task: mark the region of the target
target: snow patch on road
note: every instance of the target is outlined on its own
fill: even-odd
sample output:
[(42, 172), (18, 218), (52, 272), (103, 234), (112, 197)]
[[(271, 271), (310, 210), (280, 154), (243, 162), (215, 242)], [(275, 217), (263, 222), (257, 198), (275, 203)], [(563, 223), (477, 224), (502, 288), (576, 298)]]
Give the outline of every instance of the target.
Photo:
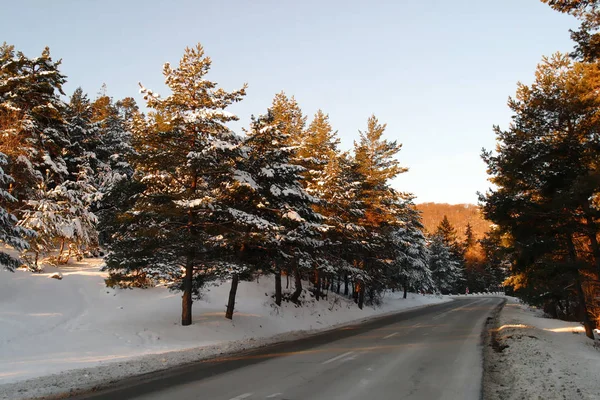
[[(31, 398), (90, 388), (130, 376), (142, 374), (278, 342), (297, 339), (312, 333), (398, 311), (452, 300), (446, 297), (427, 296), (411, 294), (404, 300), (401, 293), (386, 293), (381, 307), (360, 309), (350, 300), (330, 293), (327, 299), (317, 302), (305, 291), (303, 308), (287, 302), (280, 307), (275, 306), (271, 297), (274, 288), (273, 277), (261, 277), (259, 282), (240, 282), (233, 321), (223, 318), (229, 290), (228, 283), (210, 289), (202, 300), (193, 303), (193, 326), (185, 327), (180, 325), (181, 295), (165, 288), (137, 289), (113, 289), (105, 287), (106, 273), (99, 271), (103, 260), (93, 259), (59, 268), (47, 267), (44, 273), (36, 274), (20, 270), (13, 273), (0, 270), (0, 399)], [(64, 279), (47, 279), (58, 271)]]
[(500, 313), (496, 335), (496, 350), (486, 348), (486, 399), (495, 400), (540, 399), (548, 400), (555, 399), (600, 399), (600, 384), (598, 380), (600, 361), (600, 344), (587, 338), (581, 325), (577, 323), (545, 318), (540, 310), (531, 308), (511, 298)]

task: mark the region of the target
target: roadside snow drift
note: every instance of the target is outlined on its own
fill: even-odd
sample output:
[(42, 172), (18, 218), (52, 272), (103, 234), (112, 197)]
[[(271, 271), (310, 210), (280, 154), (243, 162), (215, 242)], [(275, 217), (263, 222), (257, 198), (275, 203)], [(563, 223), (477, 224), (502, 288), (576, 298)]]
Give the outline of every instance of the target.
[(583, 327), (579, 323), (562, 321), (543, 317), (541, 311), (532, 309), (511, 298), (500, 314), (498, 324), (496, 350), (486, 349), (486, 353), (489, 378), (486, 390), (486, 398), (507, 400), (526, 399), (590, 399), (600, 399), (600, 347), (598, 341), (594, 342), (586, 337)]
[[(0, 271), (0, 398), (12, 398), (6, 391), (25, 387), (29, 391), (22, 396), (40, 395), (46, 392), (36, 392), (29, 383), (3, 385), (69, 370), (87, 368), (69, 377), (77, 386), (78, 377), (82, 379), (92, 374), (96, 380), (103, 378), (91, 368), (109, 364), (110, 379), (118, 379), (128, 375), (156, 370), (218, 354), (296, 337), (300, 331), (315, 331), (367, 317), (449, 300), (445, 298), (409, 294), (408, 299), (402, 299), (402, 293), (390, 293), (385, 296), (381, 307), (376, 309), (368, 307), (360, 311), (354, 303), (344, 298), (330, 294), (328, 299), (317, 302), (310, 300), (302, 308), (289, 303), (276, 308), (271, 297), (274, 289), (273, 277), (261, 277), (259, 282), (241, 282), (238, 290), (236, 308), (233, 321), (223, 318), (229, 289), (228, 283), (209, 289), (204, 298), (193, 305), (193, 326), (185, 327), (180, 325), (181, 295), (165, 288), (139, 289), (112, 289), (105, 287), (104, 279), (107, 275), (99, 270), (103, 260), (94, 259), (60, 268), (47, 267), (44, 273), (36, 274), (19, 270), (15, 272)], [(46, 381), (39, 381), (38, 385), (46, 386), (56, 384), (57, 379), (51, 377)], [(59, 271), (63, 279), (51, 279)]]

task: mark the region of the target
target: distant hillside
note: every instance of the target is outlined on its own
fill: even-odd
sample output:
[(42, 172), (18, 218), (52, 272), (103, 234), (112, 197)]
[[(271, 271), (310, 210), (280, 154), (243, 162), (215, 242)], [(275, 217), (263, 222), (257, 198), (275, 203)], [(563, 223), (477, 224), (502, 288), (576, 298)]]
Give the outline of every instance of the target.
[(464, 234), (467, 223), (471, 224), (475, 237), (478, 239), (482, 238), (489, 229), (491, 223), (483, 218), (478, 206), (471, 204), (460, 204), (454, 205), (443, 203), (423, 203), (417, 205), (417, 209), (421, 211), (425, 228), (428, 233), (434, 232), (441, 221), (444, 215), (447, 215), (449, 222), (454, 226), (457, 231), (458, 235), (461, 240), (464, 238)]

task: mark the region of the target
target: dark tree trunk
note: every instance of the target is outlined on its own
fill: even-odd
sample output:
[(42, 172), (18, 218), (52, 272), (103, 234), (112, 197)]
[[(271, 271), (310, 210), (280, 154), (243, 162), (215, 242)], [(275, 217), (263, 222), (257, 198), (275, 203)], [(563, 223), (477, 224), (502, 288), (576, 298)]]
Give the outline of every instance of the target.
[(302, 284), (301, 275), (299, 270), (298, 267), (294, 267), (295, 285), (295, 290), (291, 297), (291, 299), (294, 303), (298, 303), (299, 301), (300, 296), (302, 292)]
[[(597, 239), (596, 234), (596, 232), (591, 232), (588, 236), (590, 240), (591, 249), (594, 256), (595, 262), (596, 272), (600, 278), (600, 246)], [(588, 217), (588, 222), (589, 224), (593, 224), (593, 222), (590, 217), (589, 219)]]
[(287, 271), (286, 274), (286, 290), (289, 289), (289, 285), (290, 281), (289, 276), (289, 271)]
[(344, 296), (349, 296), (349, 278), (347, 274), (344, 274)]
[(583, 318), (584, 328), (585, 328), (586, 336), (594, 341), (594, 325), (589, 316), (586, 303), (585, 295), (579, 278), (577, 278), (576, 287), (577, 285), (577, 292)]
[(359, 286), (358, 301), (358, 305), (359, 309), (363, 309), (364, 302), (364, 298), (365, 288), (364, 282), (360, 281)]
[(282, 300), (282, 288), (281, 275), (281, 271), (278, 267), (275, 270), (275, 301), (276, 305), (281, 306)]
[(338, 274), (337, 279), (337, 290), (336, 292), (339, 296), (340, 293), (341, 287), (341, 275)]
[[(543, 311), (549, 315), (550, 317), (555, 319), (559, 318), (559, 316), (558, 312), (559, 308), (555, 299), (551, 299), (544, 303), (543, 307)], [(560, 302), (557, 303), (560, 304)]]
[(318, 270), (315, 270), (315, 298), (318, 302), (320, 300), (321, 288), (321, 278)]
[[(185, 275), (183, 279), (182, 313), (182, 326), (188, 326), (192, 324), (192, 307), (193, 299), (192, 301), (193, 272), (195, 253), (192, 247), (187, 255), (185, 271)], [(188, 214), (187, 229), (189, 234), (192, 238), (195, 236), (194, 219), (194, 214), (190, 207)], [(196, 192), (198, 176), (195, 174), (192, 180), (191, 186), (189, 190), (190, 194), (194, 194)]]
[(406, 277), (403, 282), (403, 290), (404, 288), (403, 298), (405, 299), (407, 298), (408, 284)]
[(354, 279), (352, 282), (352, 294), (353, 300), (357, 305), (358, 301), (358, 296), (357, 283)]
[[(577, 270), (576, 287), (579, 304), (583, 320), (586, 336), (594, 341), (594, 332), (593, 334), (594, 325), (588, 313), (585, 296), (582, 286), (581, 279)], [(569, 234), (567, 237), (567, 245), (570, 259), (576, 266), (577, 260), (577, 256), (575, 247), (571, 236)]]
[(233, 274), (232, 279), (231, 286), (229, 294), (229, 299), (227, 307), (225, 316), (226, 318), (231, 320), (233, 316), (234, 309), (237, 290), (239, 281), (239, 277), (238, 274)]
[(192, 324), (192, 295), (193, 273), (193, 266), (192, 257), (189, 255), (186, 263), (185, 274), (183, 278), (183, 284), (182, 307), (182, 325), (187, 326)]

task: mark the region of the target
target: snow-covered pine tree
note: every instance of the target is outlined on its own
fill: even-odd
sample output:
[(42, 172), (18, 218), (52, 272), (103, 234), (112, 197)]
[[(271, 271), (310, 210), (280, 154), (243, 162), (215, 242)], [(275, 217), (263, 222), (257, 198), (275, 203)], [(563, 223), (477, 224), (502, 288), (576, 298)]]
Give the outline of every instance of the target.
[[(29, 228), (42, 231), (32, 249), (37, 249), (34, 257), (36, 265), (40, 254), (54, 250), (55, 245), (59, 245), (59, 255), (53, 259), (57, 264), (66, 264), (72, 256), (81, 258), (85, 252), (92, 250), (97, 246), (96, 217), (90, 210), (90, 206), (96, 198), (95, 169), (97, 162), (94, 150), (98, 143), (97, 130), (90, 120), (91, 114), (90, 102), (79, 87), (73, 94), (67, 107), (65, 119), (69, 142), (62, 152), (68, 173), (60, 183), (52, 182), (48, 173), (42, 183), (38, 185), (40, 197), (28, 201), (29, 209), (23, 210), (22, 224)], [(48, 215), (43, 215), (45, 209), (52, 210)], [(44, 237), (53, 231), (54, 237)], [(42, 227), (46, 223), (57, 226)]]
[[(337, 131), (333, 131), (328, 116), (322, 110), (318, 110), (307, 129), (296, 135), (294, 141), (290, 140), (297, 149), (294, 155), (294, 162), (304, 167), (301, 182), (305, 190), (314, 197), (321, 199), (323, 195), (325, 170), (330, 160), (336, 157), (340, 141), (337, 135)], [(315, 297), (319, 300), (321, 293), (322, 283), (326, 278), (329, 283), (333, 279), (336, 268), (334, 258), (329, 250), (323, 252), (324, 257), (321, 262), (314, 264), (313, 272), (315, 287)], [(319, 212), (326, 212), (326, 204), (316, 204), (313, 208)], [(290, 110), (294, 110), (294, 102), (290, 106)]]
[(329, 227), (326, 236), (327, 241), (324, 256), (328, 261), (326, 265), (332, 265), (338, 277), (337, 293), (341, 292), (342, 280), (344, 287), (344, 295), (348, 296), (350, 292), (350, 283), (367, 280), (369, 279), (357, 265), (357, 260), (361, 258), (370, 244), (370, 238), (366, 229), (359, 224), (364, 215), (364, 204), (359, 197), (361, 185), (360, 176), (357, 172), (357, 167), (352, 157), (347, 153), (335, 152), (328, 161), (323, 171), (318, 195), (321, 201), (316, 205), (315, 209), (326, 218), (326, 222)]
[(127, 214), (138, 230), (125, 229), (118, 241), (141, 244), (130, 250), (116, 243), (107, 262), (108, 269), (114, 272), (121, 270), (130, 257), (145, 261), (139, 264), (142, 270), (152, 269), (175, 275), (183, 292), (182, 307), (182, 325), (190, 325), (192, 321), (192, 296), (220, 265), (215, 256), (225, 245), (222, 233), (231, 222), (232, 214), (221, 207), (222, 197), (226, 195), (234, 181), (234, 173), (239, 154), (239, 138), (226, 127), (227, 122), (237, 120), (236, 116), (224, 110), (231, 104), (241, 100), (245, 93), (245, 86), (238, 91), (227, 92), (205, 78), (211, 66), (211, 59), (205, 56), (203, 47), (199, 44), (193, 48), (187, 47), (177, 69), (166, 63), (163, 68), (164, 81), (172, 93), (164, 99), (142, 86), (142, 91), (150, 112), (147, 119), (137, 118), (134, 129), (134, 147), (137, 152), (134, 177), (145, 187)]
[[(6, 190), (13, 181), (12, 177), (6, 174), (3, 168), (7, 163), (7, 157), (2, 153), (0, 153), (0, 244), (7, 245), (18, 251), (22, 251), (28, 247), (27, 241), (23, 239), (27, 236), (32, 235), (32, 232), (16, 225), (18, 221), (16, 217), (7, 211), (3, 205), (16, 202), (16, 199)], [(0, 248), (0, 268), (5, 268), (12, 271), (20, 265), (20, 260), (16, 257), (8, 253)]]
[(449, 247), (445, 244), (443, 236), (439, 234), (436, 234), (432, 236), (429, 246), (429, 267), (432, 273), (433, 280), (440, 291), (445, 294), (451, 293), (455, 288), (458, 281), (462, 280), (461, 268), (457, 261), (453, 257)]
[[(313, 170), (316, 160), (309, 153), (309, 149), (303, 150), (307, 142), (307, 134), (305, 130), (307, 117), (303, 115), (301, 108), (294, 97), (289, 97), (283, 92), (279, 92), (274, 98), (270, 110), (275, 122), (286, 138), (287, 145), (295, 148), (290, 161), (295, 164), (305, 167), (300, 181), (306, 190), (309, 185), (307, 179)], [(301, 283), (301, 276), (310, 271), (311, 271), (314, 277), (313, 281), (315, 285), (317, 298), (319, 297), (320, 291), (320, 285), (319, 270), (323, 269), (331, 271), (331, 266), (326, 259), (321, 259), (321, 261), (310, 264), (304, 264), (301, 269), (295, 268), (286, 272), (289, 274), (293, 274), (297, 283)], [(294, 299), (300, 292), (298, 289), (294, 294)], [(312, 196), (318, 198), (318, 196), (315, 192)]]
[(14, 47), (4, 44), (0, 49), (0, 120), (12, 122), (3, 124), (3, 144), (8, 143), (5, 153), (9, 158), (10, 173), (15, 181), (10, 191), (19, 201), (16, 211), (21, 226), (34, 230), (39, 234), (31, 237), (30, 249), (34, 254), (34, 265), (41, 254), (53, 250), (67, 239), (72, 243), (86, 241), (86, 237), (93, 236), (93, 229), (89, 230), (86, 224), (93, 220), (93, 216), (85, 215), (86, 209), (82, 202), (89, 192), (78, 195), (77, 191), (90, 189), (83, 182), (89, 174), (86, 163), (71, 163), (71, 172), (63, 156), (69, 157), (69, 151), (72, 147), (69, 138), (70, 128), (65, 119), (69, 107), (60, 99), (65, 78), (58, 70), (60, 62), (53, 62), (47, 47), (39, 58), (29, 59), (23, 53), (14, 51)]
[(133, 99), (127, 100), (128, 108), (120, 107), (121, 102), (114, 103), (110, 97), (104, 95), (97, 98), (92, 104), (92, 121), (97, 124), (100, 132), (100, 142), (95, 152), (99, 164), (96, 176), (96, 183), (99, 195), (97, 200), (93, 205), (93, 210), (98, 218), (98, 231), (100, 244), (104, 245), (110, 241), (113, 228), (117, 225), (116, 218), (119, 213), (125, 209), (121, 207), (129, 202), (123, 197), (129, 192), (128, 183), (123, 180), (130, 180), (133, 174), (133, 168), (129, 161), (135, 154), (132, 144), (132, 136), (130, 130), (134, 117), (141, 117)]
[(82, 176), (76, 181), (66, 181), (61, 184), (51, 187), (46, 179), (39, 184), (38, 199), (27, 201), (27, 208), (23, 210), (19, 225), (36, 233), (29, 241), (29, 247), (23, 252), (23, 259), (35, 270), (39, 270), (39, 258), (57, 249), (59, 255), (51, 260), (58, 264), (66, 264), (71, 257), (82, 258), (86, 252), (94, 249), (97, 244), (97, 233), (95, 227), (97, 220), (94, 214), (89, 211), (89, 206), (95, 193), (95, 188), (88, 183), (89, 178)]
[[(280, 128), (283, 134), (287, 137), (288, 145), (292, 146), (301, 147), (304, 136), (304, 132), (307, 118), (303, 114), (301, 109), (298, 103), (294, 97), (288, 97), (283, 91), (275, 95), (270, 110), (275, 122)], [(298, 156), (297, 151), (294, 156)]]
[[(354, 157), (356, 168), (357, 180), (360, 184), (360, 191), (358, 198), (363, 202), (364, 212), (359, 224), (368, 232), (370, 248), (356, 261), (370, 277), (369, 295), (372, 298), (385, 287), (384, 281), (388, 264), (384, 261), (392, 258), (391, 247), (386, 245), (387, 236), (383, 230), (394, 226), (399, 220), (398, 200), (405, 196), (390, 187), (390, 181), (408, 169), (400, 166), (399, 161), (395, 158), (402, 146), (395, 141), (389, 141), (383, 138), (383, 134), (386, 128), (386, 124), (381, 124), (373, 114), (368, 120), (366, 132), (359, 131), (360, 136), (359, 141), (354, 143)], [(363, 304), (365, 286), (364, 282), (359, 282), (359, 308)]]
[(390, 239), (393, 246), (395, 255), (392, 266), (391, 275), (391, 281), (394, 286), (400, 285), (404, 290), (404, 298), (406, 298), (408, 289), (430, 291), (435, 289), (431, 271), (429, 268), (429, 250), (427, 246), (427, 241), (423, 233), (423, 227), (420, 213), (415, 207), (412, 199), (408, 199), (402, 205), (404, 212), (400, 226), (392, 230), (390, 235)]
[[(121, 102), (113, 103), (111, 98), (107, 96), (103, 96), (96, 99), (92, 104), (93, 111), (92, 120), (99, 125), (99, 143), (96, 150), (97, 157), (100, 162), (104, 164), (99, 181), (101, 192), (106, 192), (106, 188), (121, 179), (132, 175), (133, 171), (128, 159), (135, 154), (132, 144), (132, 137), (128, 126), (135, 116), (139, 116), (135, 102), (131, 99), (133, 110), (131, 111), (124, 109), (120, 106)], [(128, 115), (130, 112), (136, 115)]]
[(461, 271), (460, 275), (461, 279), (456, 280), (455, 283), (456, 287), (452, 290), (459, 292), (465, 290), (465, 281), (464, 279), (466, 274), (465, 263), (465, 249), (458, 239), (457, 231), (453, 225), (449, 221), (445, 214), (442, 220), (437, 227), (436, 234), (440, 235), (446, 246), (449, 249), (453, 259), (456, 263)]
[(70, 143), (70, 145), (66, 148), (64, 157), (68, 167), (70, 180), (76, 181), (81, 173), (81, 168), (86, 165), (89, 169), (84, 173), (92, 180), (99, 168), (99, 162), (96, 155), (96, 150), (100, 144), (100, 132), (98, 124), (92, 121), (92, 106), (90, 101), (81, 88), (77, 88), (71, 96), (68, 106), (66, 119)]
[(304, 188), (311, 194), (319, 198), (323, 189), (323, 185), (324, 171), (329, 161), (337, 155), (340, 141), (337, 135), (337, 131), (333, 130), (329, 121), (329, 116), (319, 109), (313, 119), (302, 135), (303, 136), (296, 155), (299, 164), (305, 168), (302, 181)]
[(281, 128), (282, 124), (277, 122), (270, 109), (267, 114), (253, 119), (251, 128), (247, 133), (245, 144), (247, 155), (244, 168), (248, 175), (248, 180), (254, 188), (251, 213), (255, 215), (264, 227), (260, 227), (264, 240), (259, 246), (272, 262), (276, 281), (276, 303), (281, 304), (281, 270), (293, 271), (295, 279), (295, 290), (291, 297), (292, 301), (297, 302), (302, 291), (301, 270), (311, 269), (318, 260), (323, 242), (322, 238), (327, 226), (323, 225), (323, 217), (312, 209), (317, 200), (306, 192), (300, 182), (304, 168), (294, 163), (295, 147), (288, 146), (289, 138)]
[(46, 179), (51, 186), (57, 185), (64, 181), (68, 175), (67, 166), (62, 156), (63, 150), (69, 146), (67, 127), (64, 118), (66, 106), (59, 96), (64, 94), (62, 87), (66, 80), (59, 70), (60, 62), (53, 62), (48, 47), (43, 51), (41, 56), (31, 59), (5, 43), (0, 48), (0, 118), (3, 138), (0, 150), (9, 157), (9, 173), (15, 181), (11, 189), (11, 194), (19, 199), (19, 207), (28, 200), (40, 197), (38, 190), (41, 181)]

